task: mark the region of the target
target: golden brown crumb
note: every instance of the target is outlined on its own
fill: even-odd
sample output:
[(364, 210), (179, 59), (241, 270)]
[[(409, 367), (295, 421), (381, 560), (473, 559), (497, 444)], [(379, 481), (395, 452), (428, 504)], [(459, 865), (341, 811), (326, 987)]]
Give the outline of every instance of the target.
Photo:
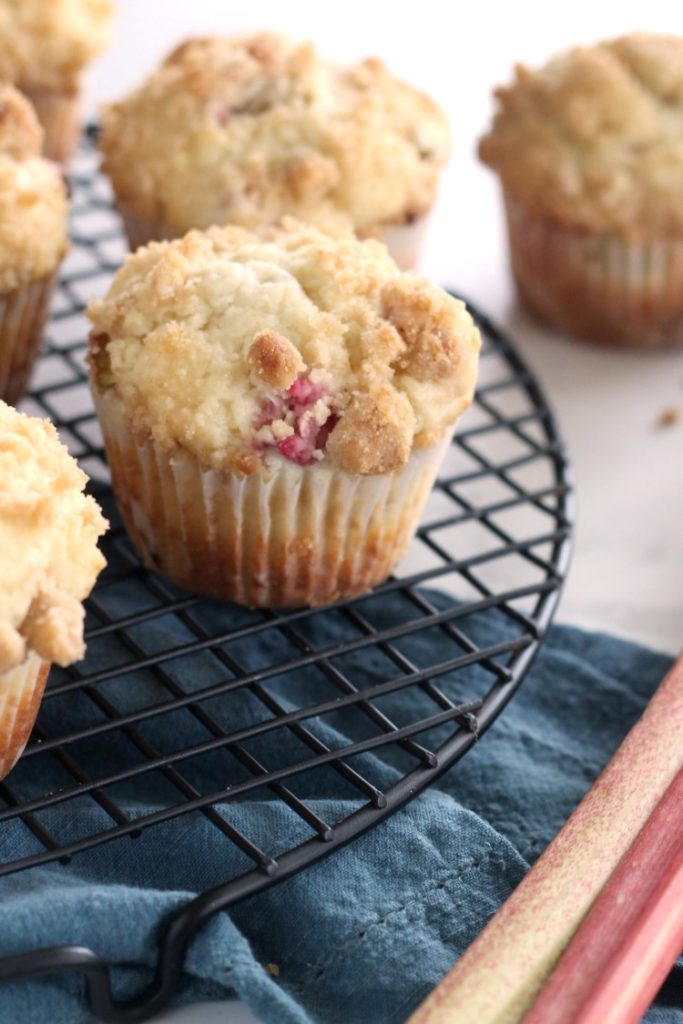
[(285, 390), (291, 385), (298, 374), (304, 371), (305, 365), (297, 349), (288, 339), (273, 331), (266, 330), (257, 334), (247, 353), (247, 359), (256, 379), (266, 385)]
[(344, 410), (339, 423), (332, 432), (328, 444), (328, 455), (340, 468), (350, 473), (369, 474), (389, 473), (405, 464), (411, 451), (416, 417), (407, 398), (389, 386), (379, 386), (372, 393), (362, 392), (354, 394)]
[(49, 585), (38, 591), (20, 628), (28, 646), (35, 651), (44, 659), (65, 666), (83, 657), (84, 651), (83, 633), (84, 611), (81, 601), (64, 591)]
[(456, 377), (460, 371), (456, 323), (457, 311), (441, 302), (438, 288), (426, 288), (424, 282), (416, 275), (406, 274), (383, 287), (384, 315), (396, 328), (405, 345), (404, 352), (397, 361), (398, 367), (419, 381), (437, 381), (446, 377)]
[(268, 963), (266, 966), (267, 972), (273, 977), (279, 977), (280, 971), (280, 966), (274, 963)]

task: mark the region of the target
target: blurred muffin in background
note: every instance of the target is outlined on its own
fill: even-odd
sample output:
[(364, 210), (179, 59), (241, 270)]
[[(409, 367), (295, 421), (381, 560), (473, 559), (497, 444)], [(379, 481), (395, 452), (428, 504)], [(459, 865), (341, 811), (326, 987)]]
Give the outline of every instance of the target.
[(67, 225), (68, 207), (65, 184), (58, 166), (40, 156), (42, 132), (29, 102), (11, 86), (0, 86), (0, 398), (13, 404), (23, 396), (39, 346), (57, 270), (67, 249)]
[(281, 226), (255, 234), (235, 226), (190, 232), (181, 240), (149, 244), (129, 256), (104, 299), (91, 302), (91, 380), (116, 495), (127, 528), (145, 563), (192, 593), (207, 594), (254, 606), (321, 605), (362, 593), (386, 579), (407, 548), (458, 419), (472, 401), (477, 373), (480, 334), (463, 304), (416, 274), (400, 272), (382, 244), (359, 240), (348, 230), (333, 234), (287, 218)]
[(418, 257), (421, 230), (436, 195), (439, 175), (450, 151), (447, 118), (429, 97), (392, 76), (381, 61), (371, 58), (347, 68), (322, 60), (310, 44), (300, 44), (275, 35), (261, 34), (247, 37), (190, 39), (173, 51), (140, 89), (103, 111), (101, 147), (132, 249), (151, 240), (175, 238), (192, 229), (233, 223), (253, 229), (288, 215), (312, 222), (349, 222), (359, 236), (384, 239), (400, 266), (413, 267)]
[(88, 596), (105, 561), (96, 544), (107, 526), (94, 499), (82, 492), (88, 479), (60, 442), (55, 428), (48, 421), (27, 417), (0, 401), (0, 779), (8, 773), (22, 752), (35, 721), (51, 662), (65, 666), (84, 657), (82, 601)]
[(80, 75), (85, 65), (102, 51), (108, 39), (113, 6), (112, 0), (4, 0), (0, 4), (0, 79), (14, 84), (30, 98), (45, 132), (44, 150), (47, 157), (63, 163), (69, 159), (78, 137), (78, 107)]
[(500, 175), (506, 209), (512, 268), (522, 302), (548, 324), (582, 338), (611, 345), (660, 346), (683, 342), (683, 38), (637, 34), (562, 53), (536, 72), (519, 65), (513, 84), (497, 90), (498, 109), (491, 129), (480, 141), (480, 158)]

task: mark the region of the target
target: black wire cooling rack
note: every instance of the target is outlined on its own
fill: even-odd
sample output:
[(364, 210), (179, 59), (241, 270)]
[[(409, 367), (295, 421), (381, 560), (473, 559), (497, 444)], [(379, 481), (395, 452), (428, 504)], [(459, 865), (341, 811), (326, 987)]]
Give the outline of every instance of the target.
[[(91, 144), (85, 144), (74, 165), (72, 246), (53, 305), (45, 348), (23, 409), (51, 417), (92, 481), (92, 489), (113, 524), (103, 546), (109, 563), (87, 606), (88, 659), (69, 670), (52, 673), (34, 735), (19, 765), (0, 786), (0, 823), (23, 828), (29, 847), (21, 858), (0, 860), (0, 877), (59, 861), (68, 873), (70, 860), (105, 843), (125, 843), (180, 816), (200, 816), (241, 852), (241, 869), (176, 912), (161, 930), (154, 984), (129, 1004), (113, 1001), (108, 967), (93, 950), (72, 946), (23, 953), (0, 962), (0, 981), (76, 970), (88, 975), (92, 1013), (109, 1024), (148, 1020), (168, 1002), (179, 979), (188, 942), (208, 917), (308, 866), (382, 820), (423, 789), (467, 751), (512, 697), (536, 652), (555, 608), (568, 562), (573, 511), (568, 462), (556, 423), (534, 378), (510, 344), (482, 314), (476, 314), (485, 339), (478, 395), (450, 450), (412, 548), (396, 575), (373, 595), (324, 610), (250, 611), (190, 597), (142, 568), (124, 532), (111, 495), (103, 449), (86, 382), (84, 303), (104, 292), (125, 251), (121, 231)], [(233, 808), (263, 794), (283, 808), (279, 828), (268, 847), (234, 823)], [(338, 820), (321, 818), (310, 796), (326, 772), (349, 792)], [(490, 644), (476, 639), (469, 624), (492, 615), (506, 625), (505, 639)], [(385, 699), (406, 688), (416, 693), (411, 720), (394, 720)], [(236, 697), (255, 711), (235, 729), (221, 712), (221, 701)], [(387, 787), (373, 777), (372, 766), (389, 756), (399, 778)], [(411, 642), (439, 634), (437, 662), (418, 654)], [(281, 736), (289, 757), (278, 763), (271, 743), (267, 762), (258, 741)], [(305, 677), (308, 700), (292, 701), (288, 689)], [(395, 617), (389, 624), (376, 612), (390, 594)], [(324, 726), (333, 720), (340, 743), (331, 743)], [(129, 799), (131, 784), (139, 797), (153, 791), (148, 801)], [(62, 829), (57, 811), (65, 811), (70, 827)], [(197, 774), (197, 763), (212, 770)]]

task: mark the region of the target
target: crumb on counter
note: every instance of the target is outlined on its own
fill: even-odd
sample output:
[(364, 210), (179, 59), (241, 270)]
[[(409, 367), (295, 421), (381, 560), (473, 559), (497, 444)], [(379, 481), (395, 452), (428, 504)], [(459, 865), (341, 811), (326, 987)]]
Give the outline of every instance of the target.
[(660, 429), (663, 429), (674, 426), (679, 423), (683, 415), (683, 411), (680, 406), (673, 406), (663, 410), (658, 418), (657, 425)]

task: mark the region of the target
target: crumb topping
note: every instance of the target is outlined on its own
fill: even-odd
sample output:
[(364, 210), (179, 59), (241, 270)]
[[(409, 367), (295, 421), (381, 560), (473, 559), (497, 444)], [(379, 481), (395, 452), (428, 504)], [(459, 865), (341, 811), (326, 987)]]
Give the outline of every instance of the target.
[(304, 370), (304, 364), (297, 349), (288, 339), (273, 331), (266, 330), (258, 333), (251, 344), (247, 353), (247, 358), (252, 374), (258, 382), (284, 390), (293, 386), (298, 374)]
[(275, 454), (305, 466), (326, 458), (349, 472), (367, 474), (390, 472), (405, 463), (413, 447), (433, 447), (472, 401), (481, 338), (463, 304), (415, 274), (401, 273), (379, 242), (357, 240), (350, 232), (329, 232), (289, 219), (257, 236), (237, 226), (193, 233), (173, 242), (153, 243), (129, 256), (104, 299), (93, 301), (87, 311), (94, 328), (91, 338), (91, 366), (95, 391), (114, 390), (123, 402), (135, 433), (170, 449), (179, 446), (193, 453), (205, 467), (250, 473)]
[(39, 156), (42, 143), (42, 130), (28, 101), (12, 86), (0, 86), (0, 294), (18, 287), (25, 280), (31, 280), (51, 274), (67, 250), (67, 200), (64, 182), (57, 166)]
[(22, 663), (30, 649), (46, 660), (64, 665), (83, 657), (83, 610), (81, 602), (89, 593), (105, 561), (96, 545), (107, 525), (94, 499), (82, 493), (87, 479), (61, 443), (54, 427), (48, 421), (26, 417), (0, 401), (0, 598), (0, 673)]
[(180, 234), (192, 228), (231, 223), (253, 228), (288, 214), (315, 222), (348, 217), (358, 233), (371, 233), (384, 225), (405, 223), (427, 211), (434, 201), (439, 173), (448, 156), (449, 134), (445, 115), (426, 95), (393, 77), (380, 60), (370, 58), (352, 67), (342, 68), (320, 58), (310, 44), (299, 44), (275, 35), (265, 34), (244, 37), (191, 39), (176, 49), (138, 91), (103, 112), (101, 142), (105, 169), (110, 176), (121, 205), (140, 216), (163, 222)]
[(496, 90), (498, 108), (491, 131), (480, 140), (480, 158), (500, 174), (503, 184), (531, 211), (579, 229), (616, 231), (640, 237), (682, 234), (683, 222), (683, 38), (642, 34), (634, 34), (586, 48), (577, 48), (557, 56), (538, 72), (519, 65), (512, 85)]
[(84, 65), (103, 49), (109, 37), (109, 26), (114, 9), (111, 0), (5, 0), (0, 5), (0, 79), (30, 90), (40, 88), (71, 91), (76, 88), (78, 76)]

